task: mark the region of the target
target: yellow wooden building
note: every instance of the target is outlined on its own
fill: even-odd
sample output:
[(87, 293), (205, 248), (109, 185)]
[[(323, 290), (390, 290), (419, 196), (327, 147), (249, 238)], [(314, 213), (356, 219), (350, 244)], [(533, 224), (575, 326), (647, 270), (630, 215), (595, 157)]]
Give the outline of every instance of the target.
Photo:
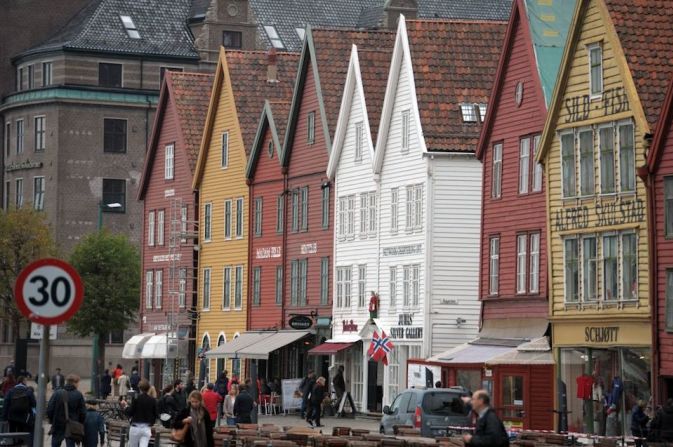
[(648, 24), (640, 30), (628, 25), (631, 19), (647, 21), (647, 17), (628, 17), (624, 26), (624, 15), (640, 13), (622, 8), (624, 2), (612, 0), (585, 0), (578, 3), (542, 139), (539, 159), (545, 166), (547, 180), (550, 316), (557, 371), (556, 410), (567, 410), (567, 430), (605, 435), (608, 413), (615, 413), (620, 433), (630, 434), (631, 409), (639, 398), (647, 401), (650, 395), (651, 353), (650, 285), (646, 186), (637, 171), (645, 162), (649, 134), (656, 119), (656, 104), (641, 102), (660, 74), (654, 64), (647, 74), (633, 67), (640, 33), (649, 33)]

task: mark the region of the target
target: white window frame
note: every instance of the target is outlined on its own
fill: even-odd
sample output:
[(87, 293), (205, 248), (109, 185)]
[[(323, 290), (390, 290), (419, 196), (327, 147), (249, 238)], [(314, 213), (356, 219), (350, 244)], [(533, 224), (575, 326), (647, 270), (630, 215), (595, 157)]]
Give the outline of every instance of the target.
[(186, 268), (180, 268), (178, 274), (179, 274), (178, 283), (178, 304), (179, 308), (184, 308), (186, 305), (186, 290), (187, 276), (187, 272)]
[(307, 143), (310, 144), (314, 144), (315, 142), (315, 111), (310, 111), (312, 112), (308, 112), (307, 119)]
[(163, 209), (157, 211), (157, 246), (163, 246), (165, 241), (165, 212)]
[(254, 266), (253, 269), (253, 282), (252, 304), (259, 306), (261, 303), (261, 282), (262, 266)]
[(152, 309), (153, 303), (154, 303), (153, 299), (154, 285), (153, 277), (154, 273), (153, 270), (147, 270), (145, 273), (145, 305), (147, 309)]
[[(586, 46), (588, 59), (589, 75), (589, 90), (591, 99), (603, 97), (602, 96), (604, 89), (603, 56), (601, 42), (597, 42)], [(600, 88), (596, 91), (594, 91), (596, 80), (594, 80), (592, 62), (592, 51), (599, 51), (600, 57)]]
[(321, 257), (320, 283), (320, 304), (325, 305), (329, 304), (329, 257)]
[(222, 133), (221, 140), (221, 169), (227, 169), (229, 165), (229, 133), (230, 132), (226, 131)]
[(241, 310), (243, 303), (243, 289), (244, 273), (242, 264), (235, 267), (234, 299), (234, 310)]
[(174, 179), (174, 148), (175, 148), (174, 144), (169, 144), (165, 146), (164, 171), (164, 177), (166, 180), (170, 180)]
[(500, 236), (491, 236), (489, 240), (489, 295), (494, 296), (499, 295), (499, 269), (500, 247)]
[(359, 201), (359, 234), (360, 238), (366, 238), (368, 235), (368, 202), (369, 194), (366, 192), (360, 194)]
[(232, 266), (225, 266), (223, 269), (223, 285), (222, 306), (222, 310), (227, 311), (231, 309), (232, 297), (231, 291), (232, 291)]
[(404, 265), (402, 269), (403, 271), (403, 282), (402, 280), (403, 288), (403, 307), (409, 307), (411, 303), (411, 265)]
[(284, 283), (283, 266), (278, 264), (275, 269), (275, 303), (278, 305), (282, 304), (282, 296)]
[(391, 311), (397, 306), (397, 266), (389, 266), (389, 294), (390, 302), (389, 300)]
[(233, 210), (233, 203), (231, 199), (226, 199), (224, 202), (224, 236), (225, 240), (230, 240), (232, 237)]
[(343, 196), (338, 198), (337, 218), (337, 236), (338, 240), (345, 240), (346, 236), (346, 218), (347, 196)]
[(268, 38), (274, 48), (279, 49), (284, 49), (285, 46), (276, 29), (274, 25), (263, 25)]
[[(612, 195), (618, 192), (620, 187), (618, 183), (617, 171), (616, 142), (615, 128), (614, 123), (610, 123), (607, 125), (598, 126), (598, 153), (599, 161), (598, 165), (599, 175), (599, 186), (601, 195)], [(609, 151), (612, 155), (612, 161), (611, 165), (612, 175), (612, 183), (610, 190), (606, 190), (606, 184), (605, 180), (606, 168), (609, 164), (605, 162), (605, 156)], [(606, 129), (611, 136), (611, 142), (609, 150), (603, 150), (603, 141), (602, 134)]]
[[(583, 267), (582, 265), (581, 252), (581, 239), (577, 237), (568, 237), (563, 239), (563, 258), (564, 280), (563, 284), (564, 286), (564, 302), (568, 304), (572, 304), (581, 302), (581, 295), (582, 281), (580, 272)], [(576, 267), (578, 280), (575, 286), (577, 293), (577, 300), (570, 300), (568, 297), (568, 283), (569, 281), (567, 276), (569, 267), (568, 252), (568, 243), (573, 242), (573, 240), (577, 247), (577, 256)]]
[(353, 239), (355, 234), (354, 228), (355, 230), (355, 195), (348, 195), (347, 198), (347, 211), (346, 218), (347, 230), (346, 232), (347, 238)]
[[(578, 292), (578, 301), (583, 302), (595, 302), (599, 300), (599, 273), (600, 269), (599, 248), (599, 238), (594, 234), (588, 234), (580, 236), (578, 250), (579, 250), (578, 271), (580, 281)], [(587, 283), (589, 276), (586, 270), (590, 269), (593, 265), (594, 272), (593, 279), (593, 297), (588, 297), (587, 288)], [(594, 258), (587, 258), (586, 242), (592, 240), (595, 253)]]
[(155, 270), (155, 309), (162, 309), (163, 287), (163, 269)]
[(244, 228), (244, 198), (236, 198), (236, 222), (235, 235), (237, 239), (243, 238)]
[(410, 126), (411, 128), (410, 119), (410, 110), (407, 109), (401, 112), (401, 149), (403, 153), (407, 153), (409, 149), (410, 143)]
[(491, 198), (496, 199), (500, 198), (502, 194), (502, 155), (503, 143), (496, 143), (493, 145), (492, 160), (492, 171), (491, 194)]
[[(560, 149), (559, 154), (561, 165), (562, 198), (575, 198), (578, 194), (577, 165), (576, 138), (573, 131), (559, 132), (559, 145)], [(567, 163), (568, 168), (572, 168), (572, 185), (566, 185), (564, 177), (564, 168), (566, 164), (564, 164), (563, 143), (564, 137), (567, 137), (570, 136), (572, 140), (572, 149), (570, 153), (572, 153), (572, 162)]]
[(204, 204), (204, 242), (210, 242), (212, 239), (212, 212), (213, 208), (211, 202), (209, 202)]
[[(595, 175), (596, 171), (595, 160), (595, 151), (594, 132), (592, 127), (584, 127), (577, 129), (577, 135), (575, 139), (577, 148), (576, 162), (578, 162), (579, 174), (578, 178), (579, 180), (579, 197), (587, 197), (595, 195), (596, 191), (596, 186)], [(583, 157), (582, 148), (582, 135), (588, 133), (591, 135), (590, 153), (590, 157)], [(591, 176), (591, 191), (585, 191), (586, 186), (582, 176), (585, 169)], [(590, 166), (583, 169), (583, 161), (590, 162)]]
[(519, 184), (518, 188), (519, 194), (527, 194), (529, 191), (530, 157), (531, 141), (530, 137), (520, 138), (519, 147)]
[(255, 197), (255, 213), (254, 228), (255, 236), (261, 236), (262, 234), (263, 201), (263, 197)]
[(148, 238), (148, 246), (155, 246), (155, 211), (150, 211), (148, 214), (147, 224)]
[(412, 274), (411, 282), (412, 300), (412, 306), (417, 307), (420, 303), (420, 290), (421, 286), (420, 279), (420, 264), (415, 264), (411, 266)]
[(397, 233), (399, 226), (399, 188), (395, 187), (396, 188), (391, 188), (391, 204), (390, 208), (391, 220), (390, 218), (391, 225), (390, 229), (391, 233)]
[[(542, 192), (544, 170), (542, 164), (535, 159), (533, 162), (533, 173), (532, 188), (532, 192)], [(536, 135), (532, 137), (533, 143), (533, 149), (534, 159), (537, 157), (539, 146), (541, 139), (541, 135)]]
[(377, 199), (376, 191), (368, 193), (368, 232), (370, 236), (376, 236), (378, 226)]
[(526, 294), (528, 281), (527, 280), (527, 269), (528, 255), (527, 250), (528, 238), (528, 234), (523, 233), (521, 234), (517, 234), (516, 241), (516, 294)]
[(367, 267), (364, 263), (358, 266), (358, 307), (363, 308), (367, 305), (366, 295), (367, 287), (366, 288), (367, 274)]
[[(619, 184), (620, 192), (625, 193), (634, 193), (637, 188), (636, 167), (635, 136), (635, 127), (633, 122), (629, 120), (629, 121), (617, 122), (616, 137), (618, 147), (619, 167)], [(624, 167), (624, 162), (623, 155), (626, 151), (623, 150), (621, 131), (623, 127), (631, 127), (632, 140), (631, 143), (632, 162), (633, 166), (629, 169)], [(624, 183), (625, 172), (629, 175), (632, 182), (633, 187), (625, 190)]]
[(208, 268), (203, 268), (203, 280), (202, 285), (203, 283), (202, 296), (203, 300), (202, 309), (204, 311), (209, 311), (211, 303), (212, 276), (212, 270), (209, 266)]
[(364, 140), (363, 136), (364, 132), (363, 131), (364, 128), (362, 121), (356, 123), (354, 128), (355, 132), (354, 151), (354, 162), (361, 162), (363, 157), (363, 146)]
[(285, 196), (286, 195), (282, 194), (277, 196), (276, 201), (277, 208), (276, 209), (276, 233), (282, 233), (284, 228), (284, 218)]
[(535, 232), (529, 234), (529, 292), (532, 294), (537, 294), (540, 290), (540, 252), (541, 236), (539, 232)]
[(303, 186), (305, 187), (300, 188), (300, 194), (301, 216), (301, 231), (308, 231), (309, 217), (309, 190), (308, 186)]

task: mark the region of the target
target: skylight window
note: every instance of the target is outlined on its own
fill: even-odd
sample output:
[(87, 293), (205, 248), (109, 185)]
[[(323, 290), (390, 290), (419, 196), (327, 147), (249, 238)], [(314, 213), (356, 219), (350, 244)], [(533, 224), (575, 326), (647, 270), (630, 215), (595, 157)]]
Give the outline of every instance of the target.
[(303, 28), (295, 28), (296, 32), (299, 38), (299, 39), (303, 41), (305, 37), (305, 29)]
[(265, 25), (264, 28), (270, 40), (273, 47), (279, 49), (283, 49), (284, 45), (275, 27), (271, 25)]
[(482, 123), (485, 119), (486, 113), (486, 109), (487, 105), (484, 103), (463, 103), (460, 104), (462, 116), (464, 122), (476, 122), (481, 121)]
[(120, 18), (129, 37), (133, 39), (140, 39), (140, 35), (136, 26), (133, 20), (130, 16), (120, 15)]
[(480, 118), (482, 122), (485, 120), (486, 112), (486, 104), (482, 103), (478, 105), (480, 116)]

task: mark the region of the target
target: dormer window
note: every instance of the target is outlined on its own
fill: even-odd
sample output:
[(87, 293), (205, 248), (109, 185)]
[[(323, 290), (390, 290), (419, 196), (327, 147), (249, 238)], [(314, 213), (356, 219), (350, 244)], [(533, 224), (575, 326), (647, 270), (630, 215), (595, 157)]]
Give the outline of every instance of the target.
[(305, 28), (296, 28), (295, 30), (299, 38), (299, 39), (303, 41), (305, 37)]
[(586, 47), (589, 54), (590, 72), (590, 93), (592, 97), (599, 96), (603, 93), (603, 79), (602, 56), (602, 49), (601, 45), (597, 43)]
[(274, 25), (265, 25), (264, 28), (271, 43), (274, 48), (279, 49), (284, 49), (285, 47)]
[(475, 103), (460, 103), (462, 117), (464, 122), (483, 122), (485, 118), (486, 114), (486, 104), (482, 103), (479, 104)]
[(120, 18), (127, 33), (130, 38), (135, 39), (140, 39), (140, 35), (136, 26), (133, 20), (130, 16), (120, 15)]

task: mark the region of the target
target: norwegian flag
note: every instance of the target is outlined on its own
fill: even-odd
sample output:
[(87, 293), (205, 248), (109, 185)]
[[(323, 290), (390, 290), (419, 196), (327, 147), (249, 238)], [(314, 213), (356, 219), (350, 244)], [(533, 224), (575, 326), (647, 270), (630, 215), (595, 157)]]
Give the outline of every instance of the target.
[(384, 365), (388, 366), (387, 354), (391, 352), (394, 346), (384, 331), (381, 332), (381, 336), (375, 331), (372, 338), (372, 341), (368, 350), (368, 354), (371, 359), (375, 361), (382, 361)]

